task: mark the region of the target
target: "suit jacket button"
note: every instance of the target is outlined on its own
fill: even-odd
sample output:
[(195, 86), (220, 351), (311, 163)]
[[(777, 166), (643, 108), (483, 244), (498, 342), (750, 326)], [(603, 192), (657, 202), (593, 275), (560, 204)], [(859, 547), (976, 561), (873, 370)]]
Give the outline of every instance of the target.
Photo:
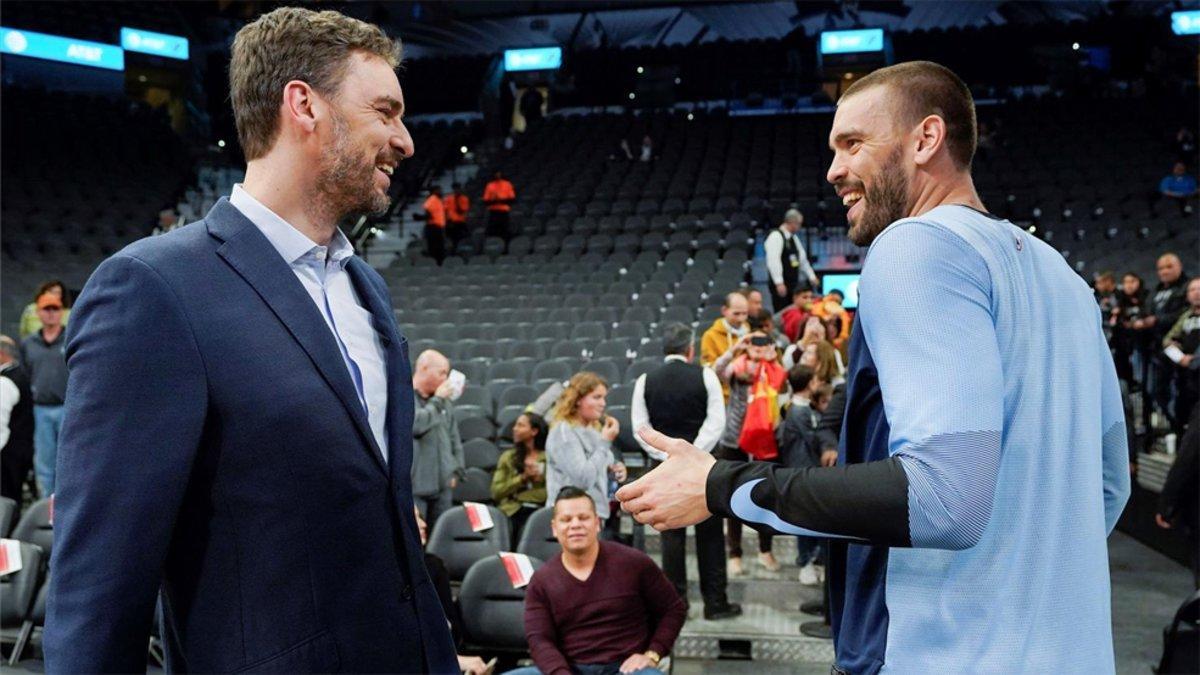
[(407, 584), (402, 588), (401, 595), (402, 599), (406, 600), (410, 600), (412, 598), (413, 594), (412, 586)]

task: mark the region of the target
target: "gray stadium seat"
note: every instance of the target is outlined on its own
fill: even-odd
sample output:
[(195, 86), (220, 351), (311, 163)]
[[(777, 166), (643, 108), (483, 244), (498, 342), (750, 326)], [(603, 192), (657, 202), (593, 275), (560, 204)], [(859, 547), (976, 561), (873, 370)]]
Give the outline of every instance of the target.
[(530, 514), (523, 528), (517, 548), (518, 552), (546, 561), (551, 560), (561, 552), (561, 546), (554, 537), (551, 530), (551, 521), (553, 517), (553, 505), (546, 505)]
[(495, 428), (491, 420), (484, 417), (469, 417), (458, 421), (459, 432), (464, 443), (471, 439), (479, 438), (490, 440), (494, 439)]
[[(33, 604), (42, 580), (42, 574), (49, 557), (39, 546), (24, 541), (20, 545), (20, 553), (22, 560), (22, 570), (0, 577), (0, 628), (10, 629), (20, 626), (25, 634), (24, 624), (30, 617)], [(10, 659), (10, 667), (17, 661)], [(18, 635), (17, 640), (23, 643)], [(15, 651), (13, 656), (19, 656)]]
[(466, 467), (463, 478), (459, 480), (452, 492), (452, 503), (459, 504), (469, 501), (490, 504), (493, 500), (490, 489), (492, 478), (491, 472), (479, 467)]
[(16, 526), (13, 530), (11, 538), (39, 546), (44, 554), (47, 562), (52, 552), (53, 540), (53, 530), (50, 520), (50, 498), (45, 498), (33, 503), (25, 512)]
[[(497, 651), (524, 654), (529, 650), (524, 630), (524, 609), (525, 587), (514, 589), (507, 575), (503, 560), (494, 555), (477, 560), (465, 574), (458, 598), (463, 616), (464, 640), (466, 649), (489, 653)], [(531, 564), (534, 570), (541, 566), (542, 561), (531, 556)]]
[(471, 566), (477, 561), (509, 549), (509, 521), (502, 511), (493, 506), (488, 506), (494, 525), (491, 529), (481, 532), (473, 532), (463, 506), (457, 506), (449, 509), (438, 518), (429, 537), (427, 551), (441, 558), (447, 567), (451, 580), (456, 581), (462, 580)]
[(7, 537), (16, 515), (17, 507), (16, 501), (6, 497), (0, 497), (0, 537)]
[(495, 469), (500, 453), (499, 448), (489, 440), (481, 438), (474, 438), (463, 443), (464, 463), (467, 468), (475, 467), (490, 471)]

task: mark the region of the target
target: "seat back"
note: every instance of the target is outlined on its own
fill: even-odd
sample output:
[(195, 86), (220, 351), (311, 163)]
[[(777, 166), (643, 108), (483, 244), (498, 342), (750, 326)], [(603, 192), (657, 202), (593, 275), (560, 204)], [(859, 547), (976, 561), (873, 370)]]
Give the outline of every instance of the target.
[(28, 616), (41, 580), (44, 563), (48, 558), (43, 550), (35, 544), (20, 542), (20, 553), (22, 560), (22, 568), (16, 572), (0, 577), (0, 627), (10, 627), (19, 626)]
[(509, 546), (509, 521), (502, 511), (492, 506), (488, 506), (494, 524), (493, 528), (480, 532), (473, 531), (467, 517), (466, 510), (463, 506), (455, 506), (445, 512), (437, 519), (429, 538), (427, 551), (441, 558), (446, 564), (449, 575), (453, 581), (462, 580), (472, 564), (477, 561), (507, 550)]
[(527, 518), (516, 551), (544, 561), (550, 560), (561, 552), (561, 547), (551, 531), (551, 522), (553, 518), (553, 506), (547, 505), (535, 511)]
[(495, 468), (499, 457), (500, 451), (495, 444), (485, 438), (476, 438), (463, 442), (464, 463), (467, 468), (476, 467), (489, 471)]
[[(513, 588), (505, 568), (504, 561), (498, 556), (494, 555), (479, 560), (472, 565), (464, 577), (459, 596), (463, 617), (464, 638), (474, 648), (527, 652), (528, 647), (524, 629), (524, 610), (525, 588)], [(532, 567), (536, 571), (542, 564), (541, 560), (530, 555)]]
[(0, 537), (7, 537), (10, 530), (13, 524), (17, 509), (17, 502), (7, 497), (0, 497)]
[(53, 531), (50, 519), (51, 515), (50, 498), (45, 498), (33, 503), (22, 516), (12, 533), (12, 538), (39, 546), (48, 562), (52, 552), (53, 540)]
[(491, 503), (493, 500), (490, 488), (492, 479), (492, 475), (490, 471), (477, 467), (469, 467), (464, 471), (464, 476), (456, 485), (452, 492), (452, 501), (457, 504), (469, 501), (484, 503)]

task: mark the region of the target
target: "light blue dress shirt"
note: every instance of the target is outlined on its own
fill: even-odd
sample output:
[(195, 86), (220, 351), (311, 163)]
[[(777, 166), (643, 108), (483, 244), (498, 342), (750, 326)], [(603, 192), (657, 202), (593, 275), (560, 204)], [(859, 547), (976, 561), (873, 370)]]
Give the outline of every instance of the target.
[(346, 267), (354, 253), (352, 245), (341, 231), (337, 230), (328, 247), (318, 245), (248, 193), (238, 184), (233, 187), (230, 202), (257, 227), (284, 259), (317, 307), (334, 337), (368, 418), (370, 427), (386, 461), (389, 455), (386, 434), (387, 389), (385, 352), (380, 339), (374, 328), (371, 313), (363, 305), (354, 288)]

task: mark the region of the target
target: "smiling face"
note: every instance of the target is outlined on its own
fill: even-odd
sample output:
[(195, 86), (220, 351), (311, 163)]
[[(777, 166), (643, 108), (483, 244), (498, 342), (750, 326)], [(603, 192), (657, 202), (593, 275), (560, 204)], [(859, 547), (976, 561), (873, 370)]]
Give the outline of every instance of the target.
[(553, 535), (565, 551), (577, 555), (585, 553), (598, 545), (600, 521), (592, 501), (587, 496), (557, 500), (553, 506), (554, 516), (551, 525)]
[(839, 103), (830, 135), (830, 146), (835, 155), (827, 177), (848, 210), (849, 238), (858, 246), (868, 246), (890, 224), (907, 215), (912, 202), (909, 193), (912, 180), (906, 167), (912, 163), (905, 153), (905, 130), (896, 122), (890, 85), (879, 85), (843, 98)]
[(321, 149), (316, 187), (327, 210), (340, 220), (348, 216), (383, 213), (391, 202), (388, 193), (392, 174), (399, 163), (414, 153), (413, 140), (403, 122), (404, 99), (396, 74), (386, 61), (374, 55), (357, 52), (350, 55), (345, 77), (336, 95), (328, 102), (329, 122), (321, 135)]
[(591, 424), (600, 421), (603, 417), (606, 407), (606, 402), (607, 388), (603, 385), (599, 385), (584, 395), (580, 397), (576, 405), (577, 414), (580, 420), (586, 424)]

